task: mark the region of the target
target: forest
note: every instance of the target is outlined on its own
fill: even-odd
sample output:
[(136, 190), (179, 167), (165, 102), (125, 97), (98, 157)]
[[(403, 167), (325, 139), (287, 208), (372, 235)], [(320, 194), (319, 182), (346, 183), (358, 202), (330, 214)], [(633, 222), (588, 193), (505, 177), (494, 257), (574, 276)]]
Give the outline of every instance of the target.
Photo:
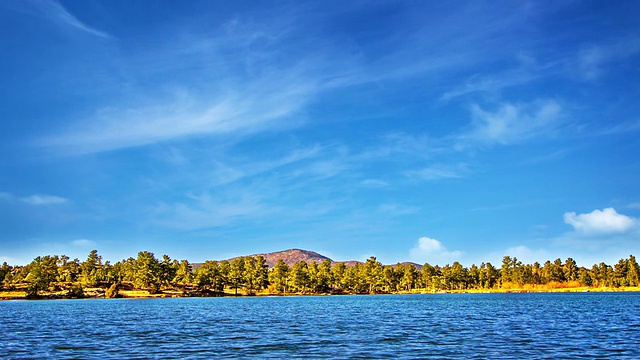
[(84, 261), (59, 255), (37, 257), (26, 266), (10, 266), (5, 262), (0, 268), (3, 291), (23, 290), (27, 298), (40, 298), (46, 294), (63, 294), (57, 296), (79, 298), (87, 296), (86, 289), (97, 288), (100, 297), (120, 297), (123, 289), (140, 289), (155, 294), (170, 290), (174, 296), (206, 296), (276, 294), (375, 294), (382, 293), (463, 291), (508, 289), (541, 290), (582, 287), (597, 288), (637, 287), (640, 280), (640, 268), (633, 254), (612, 266), (602, 262), (589, 268), (579, 267), (572, 258), (525, 265), (515, 257), (505, 256), (500, 267), (487, 263), (465, 267), (458, 262), (441, 266), (426, 263), (420, 267), (409, 263), (399, 263), (395, 265), (383, 265), (374, 257), (351, 266), (326, 260), (320, 263), (300, 261), (290, 266), (280, 260), (270, 269), (262, 256), (247, 256), (221, 261), (207, 261), (201, 264), (192, 264), (185, 260), (172, 260), (167, 254), (157, 259), (152, 252), (141, 251), (136, 256), (112, 264), (103, 260), (96, 250), (92, 250)]

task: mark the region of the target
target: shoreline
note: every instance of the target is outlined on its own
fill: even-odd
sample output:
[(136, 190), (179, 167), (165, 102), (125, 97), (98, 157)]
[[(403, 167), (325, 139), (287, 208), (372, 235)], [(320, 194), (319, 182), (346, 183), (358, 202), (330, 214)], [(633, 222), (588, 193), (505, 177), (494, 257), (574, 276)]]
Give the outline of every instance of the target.
[[(483, 289), (449, 290), (430, 291), (421, 289), (417, 290), (387, 293), (383, 292), (370, 294), (366, 293), (272, 293), (265, 292), (251, 293), (239, 292), (236, 296), (235, 292), (200, 292), (172, 290), (168, 289), (155, 293), (151, 293), (146, 290), (120, 290), (114, 298), (123, 299), (179, 298), (236, 297), (263, 297), (267, 296), (276, 297), (324, 296), (365, 295), (414, 295), (419, 294), (428, 295), (451, 294), (520, 294), (543, 293), (621, 293), (640, 292), (640, 287), (579, 287), (575, 288), (567, 288), (549, 289), (537, 288)], [(26, 291), (16, 290), (0, 290), (0, 301), (19, 300), (61, 300), (90, 299), (106, 299), (103, 288), (88, 288), (84, 297), (70, 296), (63, 291), (44, 293), (35, 298), (28, 298)]]

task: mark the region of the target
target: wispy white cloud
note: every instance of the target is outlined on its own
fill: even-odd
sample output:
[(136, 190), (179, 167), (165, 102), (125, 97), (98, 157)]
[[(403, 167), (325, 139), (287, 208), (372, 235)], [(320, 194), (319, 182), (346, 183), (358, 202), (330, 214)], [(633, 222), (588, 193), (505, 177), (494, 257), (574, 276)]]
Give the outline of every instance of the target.
[(86, 239), (76, 239), (71, 242), (72, 245), (78, 247), (85, 247), (83, 248), (92, 247), (96, 247), (97, 243), (95, 241)]
[(410, 251), (410, 256), (411, 260), (420, 263), (427, 262), (433, 264), (443, 264), (460, 258), (462, 252), (457, 250), (453, 251), (449, 251), (439, 240), (427, 237), (420, 237), (417, 243)]
[(634, 202), (632, 203), (631, 203), (626, 206), (627, 208), (636, 209), (640, 209), (640, 202)]
[(102, 38), (108, 39), (112, 37), (108, 33), (96, 29), (88, 25), (81, 21), (75, 16), (68, 11), (65, 7), (56, 0), (43, 1), (35, 0), (27, 0), (22, 2), (23, 6), (18, 9), (49, 20), (59, 25), (67, 27)]
[(561, 149), (559, 150), (553, 151), (549, 153), (536, 156), (530, 158), (522, 162), (522, 163), (526, 165), (539, 164), (547, 163), (560, 160), (566, 157), (567, 155), (576, 150), (577, 149)]
[(232, 224), (241, 219), (254, 219), (266, 216), (277, 210), (273, 208), (267, 208), (260, 197), (247, 192), (242, 194), (229, 194), (224, 196), (215, 194), (207, 193), (199, 195), (192, 195), (187, 198), (175, 203), (162, 203), (152, 208), (150, 222), (166, 227), (184, 230), (196, 230), (217, 227)]
[(50, 205), (63, 204), (69, 202), (69, 200), (65, 198), (53, 195), (37, 194), (22, 197), (6, 192), (0, 192), (0, 200), (9, 201), (16, 201), (24, 203), (31, 205)]
[(477, 145), (508, 145), (524, 141), (535, 137), (544, 136), (556, 130), (560, 124), (562, 109), (561, 105), (555, 100), (540, 100), (529, 104), (518, 104), (506, 103), (501, 105), (498, 110), (494, 112), (486, 111), (477, 105), (472, 106), (472, 112), (474, 120), (472, 128), (458, 137), (457, 147), (461, 149)]
[(596, 132), (596, 135), (606, 135), (623, 134), (633, 132), (640, 131), (640, 119), (635, 121), (630, 121), (622, 122), (613, 126), (606, 128), (599, 132)]
[(51, 205), (67, 203), (68, 199), (56, 196), (50, 195), (32, 195), (25, 197), (21, 198), (21, 201), (31, 205)]
[(380, 188), (384, 188), (389, 186), (390, 184), (386, 181), (379, 179), (366, 179), (364, 180), (359, 183), (363, 186), (367, 187)]
[(408, 172), (407, 175), (411, 177), (423, 180), (430, 180), (451, 179), (462, 178), (469, 174), (469, 170), (468, 165), (464, 163), (457, 164), (436, 164), (423, 168), (419, 170), (413, 171)]
[(626, 59), (639, 53), (640, 51), (640, 38), (636, 37), (631, 37), (604, 44), (595, 44), (581, 50), (578, 55), (575, 68), (583, 79), (588, 80), (596, 80), (607, 72), (608, 68), (617, 62)]
[(59, 149), (74, 154), (95, 153), (145, 145), (193, 136), (253, 133), (275, 128), (293, 126), (294, 121), (283, 122), (287, 117), (293, 115), (305, 104), (312, 89), (301, 79), (291, 79), (285, 80), (281, 77), (247, 87), (235, 95), (221, 93), (219, 98), (211, 101), (199, 101), (185, 93), (165, 104), (121, 110), (113, 110), (99, 114), (88, 121), (85, 127), (75, 123), (73, 128), (60, 134), (40, 140), (38, 145)]
[(294, 164), (298, 164), (312, 161), (317, 158), (321, 157), (322, 151), (328, 148), (316, 145), (308, 147), (296, 147), (287, 154), (275, 159), (269, 159), (244, 161), (238, 164), (223, 163), (219, 161), (215, 162), (214, 167), (214, 185), (220, 185), (228, 184), (243, 178), (256, 176), (276, 170)]
[(0, 256), (0, 264), (4, 263), (5, 262), (9, 265), (13, 266), (18, 265), (25, 265), (29, 263), (30, 262), (23, 259), (20, 259), (12, 257), (6, 256)]
[(476, 93), (487, 94), (496, 94), (502, 90), (509, 88), (527, 84), (549, 75), (551, 65), (538, 65), (531, 58), (522, 56), (522, 64), (518, 67), (506, 70), (499, 73), (485, 74), (475, 74), (470, 77), (462, 84), (456, 86), (442, 94), (439, 100), (445, 102), (468, 95)]
[(504, 210), (529, 206), (535, 204), (539, 204), (544, 202), (541, 198), (536, 200), (521, 202), (505, 203), (501, 204), (486, 206), (481, 206), (470, 209), (472, 211), (489, 211)]
[(546, 249), (537, 249), (533, 250), (526, 246), (522, 245), (519, 246), (511, 247), (505, 250), (504, 251), (503, 256), (507, 256), (514, 257), (526, 264), (531, 264), (535, 262), (541, 263), (549, 259), (554, 255)]
[(587, 236), (596, 235), (621, 234), (637, 229), (639, 223), (638, 219), (620, 214), (613, 208), (606, 208), (602, 210), (596, 209), (590, 213), (580, 214), (573, 212), (568, 212), (564, 214), (564, 221), (573, 227), (578, 234)]
[(476, 74), (471, 75), (461, 84), (455, 86), (442, 94), (440, 100), (446, 102), (456, 98), (476, 93), (496, 95), (502, 90), (513, 87), (527, 85), (541, 80), (559, 76), (566, 77), (579, 77), (585, 80), (596, 80), (608, 71), (611, 66), (630, 57), (640, 53), (640, 38), (636, 37), (628, 38), (611, 40), (580, 49), (570, 48), (552, 55), (537, 54), (540, 58), (527, 54), (519, 54), (515, 65), (502, 71)]
[(378, 207), (378, 211), (382, 213), (393, 215), (405, 215), (414, 214), (420, 211), (420, 207), (402, 205), (400, 204), (383, 204)]

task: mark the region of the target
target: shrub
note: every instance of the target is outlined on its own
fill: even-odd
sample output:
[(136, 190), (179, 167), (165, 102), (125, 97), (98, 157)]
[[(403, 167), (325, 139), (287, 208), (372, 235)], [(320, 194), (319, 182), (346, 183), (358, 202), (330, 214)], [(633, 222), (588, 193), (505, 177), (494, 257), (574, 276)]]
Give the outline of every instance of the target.
[(113, 283), (107, 290), (105, 293), (105, 298), (114, 298), (118, 296), (119, 288), (119, 284), (117, 283)]

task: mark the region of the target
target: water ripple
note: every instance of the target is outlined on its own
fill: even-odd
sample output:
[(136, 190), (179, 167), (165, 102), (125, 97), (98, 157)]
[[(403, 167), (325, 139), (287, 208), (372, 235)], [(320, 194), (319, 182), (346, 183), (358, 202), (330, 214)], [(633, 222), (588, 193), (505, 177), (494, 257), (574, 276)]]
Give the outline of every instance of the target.
[(238, 358), (325, 358), (348, 359), (420, 358), (509, 359), (534, 358), (603, 358), (640, 359), (640, 294), (520, 294), (360, 296), (245, 298), (193, 298), (183, 299), (10, 301), (0, 302), (1, 323), (0, 358), (208, 358), (215, 357)]

